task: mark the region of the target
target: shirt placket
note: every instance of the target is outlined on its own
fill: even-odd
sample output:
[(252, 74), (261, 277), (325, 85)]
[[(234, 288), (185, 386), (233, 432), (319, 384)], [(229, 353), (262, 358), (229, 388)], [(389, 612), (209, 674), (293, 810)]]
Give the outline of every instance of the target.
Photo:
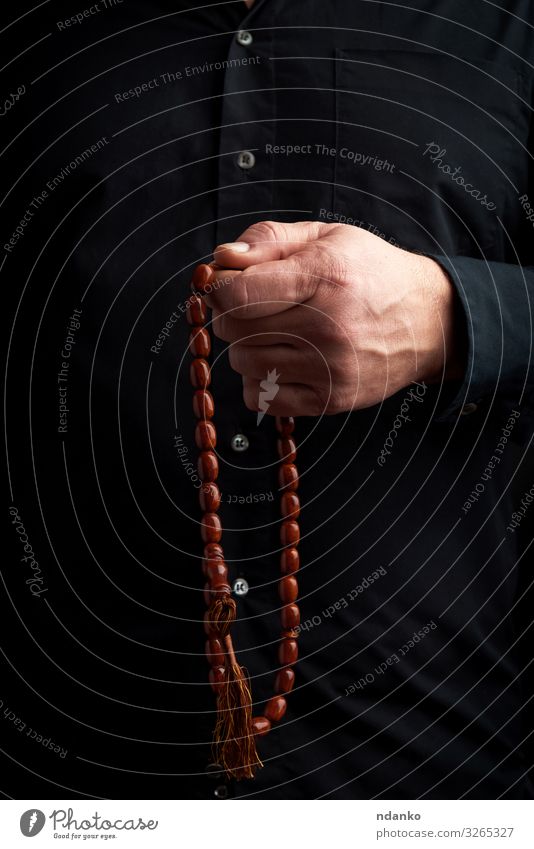
[[(246, 17), (232, 40), (228, 53), (225, 75), (220, 138), (220, 146), (217, 242), (232, 241), (253, 221), (269, 218), (273, 200), (273, 158), (265, 155), (266, 144), (273, 143), (275, 134), (276, 101), (274, 87), (272, 53), (273, 32), (265, 18), (268, 5), (260, 4)], [(253, 191), (247, 191), (247, 184), (253, 185)]]
[[(219, 362), (214, 374), (225, 388), (224, 396), (217, 400), (218, 449), (222, 463), (222, 519), (228, 530), (223, 539), (233, 593), (238, 606), (238, 619), (233, 629), (238, 655), (240, 646), (254, 644), (254, 618), (264, 606), (265, 589), (257, 589), (264, 583), (265, 567), (276, 561), (276, 557), (262, 558), (262, 553), (276, 547), (276, 532), (273, 527), (261, 528), (262, 524), (272, 520), (271, 514), (278, 514), (278, 494), (274, 491), (273, 470), (267, 466), (275, 460), (274, 423), (267, 420), (258, 428), (256, 414), (245, 409), (239, 380), (229, 367), (225, 343), (215, 337), (213, 341), (213, 358)], [(225, 71), (219, 149), (219, 179), (217, 207), (216, 243), (234, 241), (242, 231), (255, 222), (273, 218), (273, 158), (265, 155), (265, 146), (275, 140), (275, 100), (272, 55), (273, 32), (269, 24), (269, 2), (258, 0), (252, 10), (246, 14), (229, 47)], [(224, 799), (238, 795), (238, 783), (227, 780), (217, 766), (211, 765), (208, 770), (216, 779), (208, 785), (215, 798)], [(271, 499), (260, 513), (252, 505), (239, 503), (239, 499), (267, 493)], [(255, 534), (229, 530), (245, 527), (250, 522), (261, 526)], [(242, 662), (249, 663), (250, 651), (241, 655)]]

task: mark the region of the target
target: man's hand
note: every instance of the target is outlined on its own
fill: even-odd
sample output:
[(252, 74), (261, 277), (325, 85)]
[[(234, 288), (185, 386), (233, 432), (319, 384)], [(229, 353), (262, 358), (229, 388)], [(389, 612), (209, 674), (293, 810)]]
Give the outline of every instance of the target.
[(208, 297), (208, 304), (213, 308), (214, 334), (230, 343), (229, 356), (232, 367), (243, 376), (244, 402), (250, 410), (259, 410), (260, 383), (275, 369), (280, 389), (270, 404), (268, 414), (287, 416), (332, 414), (375, 405), (414, 381), (430, 383), (462, 376), (463, 344), (455, 338), (455, 293), (449, 278), (434, 260), (402, 250), (363, 230), (350, 226), (317, 222), (286, 224), (263, 222), (247, 229), (236, 243), (220, 245), (214, 254), (219, 285)]

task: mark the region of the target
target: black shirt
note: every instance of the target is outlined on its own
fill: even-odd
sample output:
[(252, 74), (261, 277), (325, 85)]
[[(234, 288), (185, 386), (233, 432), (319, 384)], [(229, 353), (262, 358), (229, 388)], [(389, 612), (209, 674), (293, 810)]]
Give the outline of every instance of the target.
[[(533, 226), (529, 139), (532, 93), (532, 9), (525, 0), (499, 5), (438, 0), (406, 4), (333, 0), (257, 0), (250, 13), (239, 3), (101, 2), (79, 20), (70, 3), (46, 3), (3, 30), (4, 92), (16, 92), (3, 117), (3, 289), (10, 299), (11, 330), (7, 377), (7, 442), (12, 505), (6, 528), (10, 556), (4, 567), (4, 704), (18, 719), (3, 722), (6, 792), (17, 797), (224, 798), (531, 798), (532, 722), (530, 551), (533, 509), (531, 325)], [(379, 406), (349, 414), (296, 421), (301, 503), (300, 656), (285, 718), (258, 744), (264, 767), (253, 781), (225, 783), (207, 771), (215, 709), (204, 652), (201, 552), (185, 316), (191, 270), (221, 242), (234, 239), (251, 223), (268, 219), (341, 221), (364, 228), (401, 247), (433, 256), (448, 270), (461, 300), (468, 359), (462, 382), (406, 388)], [(225, 550), (233, 579), (245, 578), (250, 590), (239, 598), (234, 645), (251, 675), (256, 714), (273, 692), (279, 628), (276, 433), (268, 414), (259, 425), (243, 404), (241, 384), (218, 341), (213, 366)], [(247, 450), (234, 451), (236, 434), (246, 436)]]

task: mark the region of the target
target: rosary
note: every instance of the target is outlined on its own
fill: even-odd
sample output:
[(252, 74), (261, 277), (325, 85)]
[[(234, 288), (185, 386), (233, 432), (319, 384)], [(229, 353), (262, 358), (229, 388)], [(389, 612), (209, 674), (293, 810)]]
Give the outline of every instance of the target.
[(274, 695), (267, 703), (262, 715), (252, 716), (252, 699), (248, 673), (237, 661), (230, 632), (232, 623), (236, 618), (236, 603), (231, 593), (221, 540), (223, 528), (218, 513), (221, 497), (217, 482), (219, 467), (215, 451), (217, 436), (213, 419), (215, 410), (213, 398), (208, 388), (211, 382), (211, 370), (207, 359), (211, 351), (211, 338), (207, 326), (207, 308), (202, 295), (215, 275), (210, 265), (202, 264), (194, 270), (191, 286), (194, 295), (189, 299), (186, 317), (191, 328), (189, 348), (193, 358), (190, 369), (190, 378), (193, 389), (193, 409), (196, 420), (195, 441), (199, 450), (198, 471), (202, 484), (198, 494), (202, 515), (200, 530), (204, 546), (202, 568), (205, 579), (204, 596), (207, 608), (204, 618), (204, 629), (207, 636), (206, 655), (210, 666), (209, 681), (216, 696), (217, 715), (213, 738), (214, 758), (228, 776), (238, 779), (253, 778), (256, 770), (263, 765), (257, 753), (255, 739), (268, 733), (273, 723), (282, 719), (286, 710), (286, 695), (293, 688), (295, 674), (292, 668), (298, 657), (297, 639), (300, 614), (297, 604), (299, 557), (297, 547), (300, 537), (298, 520), (300, 505), (297, 491), (296, 445), (293, 437), (294, 421), (291, 417), (276, 417), (281, 517), (280, 532), (281, 544), (279, 594), (281, 601), (281, 631), (278, 658), (280, 666), (274, 682)]

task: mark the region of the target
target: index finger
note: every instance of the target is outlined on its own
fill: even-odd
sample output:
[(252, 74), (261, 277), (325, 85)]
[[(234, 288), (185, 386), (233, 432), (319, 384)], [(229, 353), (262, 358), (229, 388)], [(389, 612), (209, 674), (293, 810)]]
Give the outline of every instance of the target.
[(321, 280), (319, 276), (309, 272), (301, 259), (293, 257), (286, 260), (273, 261), (251, 266), (242, 271), (214, 270), (214, 281), (208, 302), (208, 306), (214, 306), (221, 312), (231, 311), (233, 317), (241, 319), (259, 318), (280, 313), (313, 297)]

